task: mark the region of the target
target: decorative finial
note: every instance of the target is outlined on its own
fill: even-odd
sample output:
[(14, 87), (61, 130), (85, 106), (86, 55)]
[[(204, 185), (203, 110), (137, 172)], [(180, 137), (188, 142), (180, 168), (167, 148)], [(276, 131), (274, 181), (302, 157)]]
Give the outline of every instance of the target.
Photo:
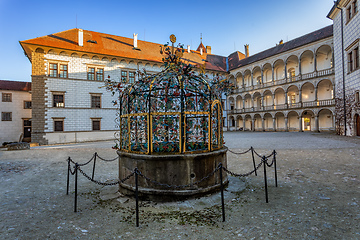
[(170, 40), (173, 44), (174, 43), (176, 42), (176, 38), (174, 34), (171, 34), (170, 36)]

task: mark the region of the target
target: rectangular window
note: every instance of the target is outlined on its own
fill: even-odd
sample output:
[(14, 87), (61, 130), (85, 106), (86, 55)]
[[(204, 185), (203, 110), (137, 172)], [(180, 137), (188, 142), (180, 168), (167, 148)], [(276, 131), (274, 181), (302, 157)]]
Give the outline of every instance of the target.
[(131, 71), (129, 73), (129, 83), (134, 83), (135, 81), (135, 72)]
[(60, 64), (60, 68), (59, 75), (60, 78), (67, 78), (68, 76), (68, 66), (65, 64)]
[(96, 80), (99, 81), (103, 81), (104, 79), (104, 69), (101, 68), (97, 68), (96, 71)]
[(2, 112), (1, 116), (1, 120), (4, 121), (12, 121), (12, 112)]
[(54, 120), (54, 131), (64, 131), (64, 120)]
[(353, 14), (354, 16), (357, 12), (357, 0), (354, 0), (352, 4)]
[(49, 66), (49, 76), (52, 77), (57, 77), (58, 73), (58, 64), (56, 63), (50, 63)]
[(348, 22), (348, 20), (349, 22), (352, 17), (352, 10), (350, 5), (346, 10), (347, 23)]
[(101, 130), (100, 127), (101, 123), (100, 120), (96, 119), (92, 120), (92, 129), (93, 131), (97, 131)]
[(53, 107), (62, 108), (64, 107), (64, 94), (53, 94)]
[(359, 103), (360, 101), (360, 95), (358, 90), (355, 94), (355, 103)]
[(352, 72), (353, 70), (353, 56), (352, 52), (349, 52), (348, 55), (348, 73)]
[(360, 67), (360, 65), (359, 60), (360, 62), (359, 55), (359, 47), (357, 47), (353, 50), (354, 58), (354, 68), (356, 69)]
[(91, 95), (91, 108), (101, 108), (101, 96), (95, 95)]
[(2, 93), (2, 102), (12, 102), (12, 93)]
[(87, 79), (90, 80), (95, 80), (95, 68), (94, 67), (90, 67), (88, 68), (88, 72)]
[(31, 109), (32, 108), (31, 105), (32, 102), (30, 101), (24, 101), (24, 109)]
[(127, 83), (128, 79), (127, 78), (127, 71), (121, 71), (121, 79), (123, 83)]

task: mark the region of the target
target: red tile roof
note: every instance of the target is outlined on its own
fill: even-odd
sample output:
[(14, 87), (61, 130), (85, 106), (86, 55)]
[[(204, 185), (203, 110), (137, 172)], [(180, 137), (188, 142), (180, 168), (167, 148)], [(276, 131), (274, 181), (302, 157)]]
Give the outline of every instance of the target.
[[(33, 45), (41, 47), (45, 47), (61, 49), (80, 52), (98, 54), (116, 57), (120, 57), (140, 60), (151, 61), (162, 63), (163, 56), (160, 52), (160, 44), (138, 40), (138, 50), (133, 48), (133, 39), (124, 37), (101, 33), (87, 30), (83, 30), (83, 46), (78, 46), (78, 29), (71, 29), (69, 30), (19, 42), (21, 44), (31, 61), (31, 57), (28, 45)], [(226, 57), (203, 53), (203, 55), (196, 51), (191, 50), (190, 54), (186, 50), (182, 58), (186, 59), (195, 64), (203, 64), (206, 60), (206, 68), (209, 70), (222, 71), (226, 71)]]
[(0, 80), (0, 90), (5, 90), (22, 91), (31, 91), (31, 82), (12, 81), (4, 80)]

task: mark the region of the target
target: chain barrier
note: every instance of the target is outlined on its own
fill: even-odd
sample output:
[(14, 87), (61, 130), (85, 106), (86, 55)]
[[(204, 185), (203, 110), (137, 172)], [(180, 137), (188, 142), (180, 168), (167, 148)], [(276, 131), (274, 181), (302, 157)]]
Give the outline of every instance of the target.
[[(79, 172), (83, 174), (86, 178), (92, 182), (93, 182), (99, 185), (107, 186), (111, 186), (116, 185), (120, 183), (122, 183), (131, 178), (135, 173), (134, 171), (129, 175), (123, 179), (121, 181), (120, 179), (115, 182), (108, 183), (104, 182), (101, 182), (97, 180), (92, 179), (89, 175), (87, 175), (79, 166), (78, 168)], [(116, 179), (112, 180), (113, 181)]]
[(246, 177), (252, 174), (257, 170), (260, 168), (263, 163), (263, 161), (261, 161), (256, 167), (256, 168), (249, 172), (244, 174), (239, 174), (232, 172), (226, 168), (224, 167), (222, 167), (224, 170), (226, 172), (232, 175), (232, 176), (241, 177)]
[(229, 149), (227, 150), (230, 152), (234, 154), (236, 154), (240, 155), (245, 154), (252, 150), (252, 147), (249, 148), (249, 149), (243, 152), (239, 153), (233, 151)]
[(103, 161), (107, 162), (111, 162), (117, 160), (118, 158), (119, 157), (115, 157), (114, 159), (108, 159), (110, 160), (106, 159), (105, 159), (100, 156), (96, 153), (98, 158)]
[[(91, 181), (99, 185), (106, 186), (111, 186), (123, 183), (129, 179), (134, 176), (135, 178), (136, 214), (136, 226), (139, 227), (138, 200), (139, 202), (138, 193), (139, 193), (138, 186), (138, 175), (153, 184), (164, 187), (168, 188), (179, 189), (184, 188), (191, 187), (200, 183), (206, 180), (212, 176), (219, 171), (220, 176), (221, 188), (220, 186), (221, 194), (222, 208), (223, 222), (225, 219), (224, 190), (222, 172), (223, 170), (227, 173), (233, 176), (238, 177), (246, 177), (254, 173), (257, 177), (256, 171), (262, 166), (264, 166), (264, 176), (265, 188), (266, 202), (268, 203), (267, 181), (266, 170), (266, 166), (270, 167), (274, 165), (275, 169), (275, 182), (277, 188), (277, 181), (276, 158), (277, 153), (274, 149), (273, 152), (267, 156), (262, 156), (257, 153), (251, 146), (249, 150), (239, 153), (234, 152), (230, 150), (228, 151), (235, 154), (243, 154), (247, 153), (251, 151), (254, 169), (247, 173), (243, 174), (235, 173), (229, 170), (220, 163), (213, 171), (206, 176), (201, 179), (190, 184), (184, 185), (173, 185), (161, 183), (157, 181), (153, 180), (146, 176), (139, 170), (136, 167), (133, 172), (123, 179), (118, 179), (110, 180), (113, 182), (102, 182), (94, 179), (94, 174), (96, 159), (98, 158), (101, 160), (108, 162), (115, 161), (118, 157), (108, 160), (101, 157), (95, 152), (93, 156), (88, 162), (81, 164), (73, 161), (70, 157), (67, 159), (68, 163), (67, 191), (68, 195), (69, 189), (69, 174), (75, 175), (75, 199), (74, 212), (78, 211), (77, 210), (77, 187), (78, 171), (86, 178)], [(88, 164), (94, 159), (93, 175), (91, 177), (80, 168)], [(254, 153), (262, 160), (255, 166)], [(271, 163), (268, 163), (269, 159), (271, 156), (273, 157)], [(70, 163), (74, 164), (72, 167)], [(73, 172), (71, 169), (73, 166)]]

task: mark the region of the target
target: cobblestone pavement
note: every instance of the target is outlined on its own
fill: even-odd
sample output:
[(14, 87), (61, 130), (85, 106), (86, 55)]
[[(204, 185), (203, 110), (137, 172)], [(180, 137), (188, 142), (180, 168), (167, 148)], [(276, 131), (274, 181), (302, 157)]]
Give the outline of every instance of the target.
[[(81, 176), (79, 182), (78, 213), (73, 212), (74, 196), (72, 180), (70, 185), (71, 193), (66, 195), (66, 160), (69, 155), (74, 161), (87, 162), (95, 151), (108, 160), (117, 156), (111, 148), (113, 141), (35, 147), (30, 150), (14, 151), (6, 151), (0, 149), (0, 190), (2, 192), (0, 200), (0, 239), (7, 239), (360, 239), (360, 175), (360, 137), (345, 137), (321, 133), (224, 132), (226, 144), (232, 151), (238, 152), (246, 150), (251, 146), (261, 154), (267, 154), (276, 148), (278, 163), (278, 187), (274, 187), (274, 169), (268, 169), (269, 203), (265, 203), (264, 184), (262, 169), (258, 172), (258, 176), (252, 175), (246, 178), (229, 177), (230, 183), (225, 193), (226, 221), (222, 222), (221, 214), (220, 195), (216, 194), (186, 201), (168, 203), (140, 202), (140, 228), (135, 227), (135, 201), (116, 192), (118, 187), (104, 187), (94, 184)], [(245, 173), (252, 169), (251, 155), (237, 155), (228, 152), (228, 167), (232, 172)], [(117, 178), (117, 161), (109, 163), (98, 162), (95, 175), (98, 180), (105, 182)], [(91, 167), (84, 167), (84, 171), (91, 172)]]

